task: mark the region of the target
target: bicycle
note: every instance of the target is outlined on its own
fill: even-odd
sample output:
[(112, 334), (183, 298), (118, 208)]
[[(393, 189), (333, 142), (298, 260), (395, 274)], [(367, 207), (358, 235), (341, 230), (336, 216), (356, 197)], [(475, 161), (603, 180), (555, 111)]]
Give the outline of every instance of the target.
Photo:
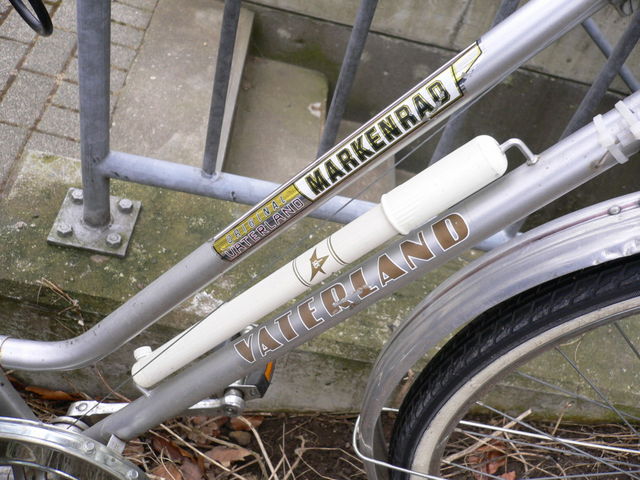
[[(636, 93), (538, 156), (518, 140), (500, 143), (488, 137), (478, 137), (388, 194), (378, 205), (161, 347), (137, 351), (132, 374), (143, 395), (91, 426), (79, 423), (90, 412), (105, 411), (105, 406), (83, 402), (71, 407), (67, 431), (27, 420), (34, 417), (6, 380), (0, 383), (0, 403), (10, 417), (0, 422), (0, 456), (21, 476), (24, 466), (46, 473), (66, 472), (67, 478), (140, 478), (145, 475), (118, 455), (124, 442), (192, 406), (215, 391), (220, 394), (208, 406), (233, 416), (268, 383), (273, 360), (557, 197), (621, 162), (640, 149), (640, 94)], [(521, 391), (546, 392), (569, 404), (559, 417), (579, 417), (585, 409), (606, 410), (637, 437), (635, 408), (608, 399), (561, 347), (571, 341), (584, 346), (591, 331), (596, 345), (611, 337), (595, 327), (615, 329), (631, 360), (640, 358), (629, 331), (638, 308), (639, 244), (636, 231), (640, 194), (631, 194), (573, 213), (535, 229), (492, 251), (455, 275), (433, 292), (394, 333), (373, 369), (353, 439), (372, 480), (386, 475), (442, 478), (452, 467), (485, 478), (501, 478), (493, 468), (505, 459), (505, 445), (520, 445), (533, 438), (545, 454), (542, 464), (521, 463), (551, 478), (570, 477), (550, 454), (586, 457), (598, 463), (598, 471), (576, 473), (608, 478), (618, 475), (635, 477), (640, 471), (626, 456), (638, 455), (637, 449), (559, 436), (557, 426), (549, 431), (525, 420), (545, 413), (510, 412), (481, 396), (497, 383), (512, 384)], [(384, 156), (442, 123), (447, 114), (458, 111), (558, 36), (607, 4), (603, 0), (576, 0), (558, 5), (546, 0), (534, 0), (523, 7), (336, 146), (81, 337), (65, 342), (48, 343), (3, 337), (0, 346), (2, 365), (9, 368), (51, 370), (84, 366), (123, 344), (187, 295), (198, 289), (322, 202)], [(387, 462), (379, 426), (380, 411), (408, 369), (437, 343), (455, 331), (455, 335), (428, 364), (406, 396), (395, 427)], [(549, 364), (507, 377), (511, 370), (544, 349), (552, 349), (579, 375), (575, 393), (542, 378)], [(253, 328), (252, 322), (325, 279), (329, 281), (279, 316)], [(466, 444), (452, 454), (462, 432), (486, 448), (484, 458), (470, 463)], [(520, 148), (527, 162), (506, 174), (506, 149)], [(392, 242), (336, 278), (330, 276), (381, 245)], [(262, 295), (264, 285), (275, 282), (281, 287), (277, 294)], [(633, 380), (632, 367), (624, 365), (622, 386)], [(494, 425), (488, 417), (503, 416), (507, 425)], [(210, 329), (225, 315), (224, 329)], [(475, 419), (462, 420), (468, 409)]]

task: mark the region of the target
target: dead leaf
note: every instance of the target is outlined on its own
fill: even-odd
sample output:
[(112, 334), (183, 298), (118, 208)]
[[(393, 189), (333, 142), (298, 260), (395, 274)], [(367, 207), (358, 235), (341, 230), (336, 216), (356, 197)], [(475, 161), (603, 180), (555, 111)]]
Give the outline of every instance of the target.
[(200, 467), (195, 463), (189, 460), (185, 460), (181, 467), (180, 466), (180, 471), (184, 480), (202, 480), (203, 475), (204, 471), (200, 469)]
[(500, 478), (502, 478), (505, 480), (516, 480), (516, 473), (515, 471), (511, 471), (500, 475)]
[(252, 453), (244, 448), (231, 448), (223, 446), (219, 446), (213, 448), (205, 453), (205, 455), (218, 462), (224, 466), (229, 467), (232, 462), (236, 462), (242, 460), (246, 457)]
[(171, 460), (176, 461), (180, 461), (184, 458), (194, 459), (191, 453), (183, 449), (177, 445), (173, 442), (163, 437), (158, 436), (154, 436), (152, 440), (152, 446), (157, 453), (164, 452)]
[(176, 465), (172, 463), (163, 463), (150, 471), (150, 474), (163, 479), (168, 480), (184, 480), (180, 471)]
[[(250, 428), (244, 421), (237, 417), (235, 417), (230, 419), (230, 426), (232, 430), (250, 431)], [(244, 417), (254, 428), (258, 428), (262, 423), (265, 417), (261, 416), (248, 416)]]
[(502, 456), (500, 452), (496, 451), (492, 451), (487, 454), (487, 462), (485, 466), (485, 472), (492, 475), (496, 473), (500, 468), (506, 464), (506, 458)]
[(42, 387), (32, 386), (28, 386), (24, 389), (37, 395), (41, 398), (45, 400), (68, 401), (74, 401), (78, 400), (82, 398), (79, 394), (71, 394), (63, 391), (57, 390), (50, 390)]

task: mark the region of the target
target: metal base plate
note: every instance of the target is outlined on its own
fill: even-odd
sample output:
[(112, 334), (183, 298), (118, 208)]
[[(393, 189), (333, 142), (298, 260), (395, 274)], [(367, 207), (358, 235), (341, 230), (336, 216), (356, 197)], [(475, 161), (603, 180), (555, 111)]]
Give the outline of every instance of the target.
[(82, 189), (72, 188), (66, 194), (60, 210), (49, 234), (46, 240), (51, 244), (80, 248), (103, 254), (124, 258), (126, 253), (141, 206), (141, 202), (114, 196), (110, 196), (110, 203), (111, 221), (109, 225), (103, 228), (93, 228), (84, 223), (83, 216)]

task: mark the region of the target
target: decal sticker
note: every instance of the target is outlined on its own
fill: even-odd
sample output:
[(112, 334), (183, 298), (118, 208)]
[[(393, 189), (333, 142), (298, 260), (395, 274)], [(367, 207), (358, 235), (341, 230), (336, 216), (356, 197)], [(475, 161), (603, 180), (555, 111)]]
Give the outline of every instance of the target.
[(469, 238), (470, 227), (468, 222), (461, 213), (453, 212), (407, 237), (381, 254), (371, 259), (350, 273), (336, 280), (314, 295), (303, 300), (276, 319), (265, 322), (258, 331), (249, 333), (234, 342), (234, 350), (242, 360), (248, 363), (253, 363), (258, 359), (262, 359), (292, 342), (300, 343), (305, 341), (303, 332), (310, 331), (344, 311), (354, 307), (368, 296), (378, 292), (384, 295), (384, 290), (410, 272), (423, 267), (439, 254)]
[[(372, 163), (386, 151), (419, 127), (423, 125), (462, 98), (464, 94), (463, 85), (465, 77), (482, 53), (476, 42), (341, 142), (276, 191), (266, 200), (254, 208), (214, 238), (212, 247), (224, 260), (234, 261), (254, 246), (356, 173)], [(314, 267), (312, 277), (321, 271), (321, 267)]]

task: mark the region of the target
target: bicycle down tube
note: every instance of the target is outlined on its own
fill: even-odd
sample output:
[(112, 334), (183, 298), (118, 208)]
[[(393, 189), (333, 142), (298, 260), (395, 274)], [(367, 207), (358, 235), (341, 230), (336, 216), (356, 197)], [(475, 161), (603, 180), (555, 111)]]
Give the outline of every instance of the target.
[[(120, 307), (87, 332), (73, 339), (56, 342), (42, 342), (5, 337), (1, 339), (0, 360), (5, 367), (27, 370), (65, 370), (89, 365), (123, 345), (181, 302), (211, 282), (238, 261), (329, 199), (328, 191), (335, 193), (356, 179), (359, 174), (381, 162), (417, 137), (434, 129), (449, 115), (476, 99), (523, 63), (563, 34), (607, 4), (606, 0), (578, 0), (558, 3), (554, 0), (534, 0), (524, 6), (443, 67), (327, 153), (214, 239), (213, 244), (207, 242)], [(259, 215), (274, 201), (278, 211), (289, 211), (289, 215), (269, 213), (267, 220)]]
[[(535, 164), (524, 164), (466, 200), (370, 257), (361, 264), (295, 304), (292, 308), (254, 330), (233, 341), (164, 382), (120, 411), (101, 421), (89, 429), (85, 434), (104, 442), (112, 435), (124, 440), (133, 438), (165, 419), (177, 415), (213, 391), (218, 391), (255, 369), (265, 365), (368, 306), (456, 256), (490, 234), (519, 219), (617, 164), (616, 160), (601, 146), (596, 126), (592, 123), (542, 153)], [(640, 150), (640, 139), (634, 137), (625, 118), (615, 109), (602, 117), (608, 132), (621, 140), (618, 146), (624, 155), (630, 155)], [(625, 104), (640, 117), (640, 91), (625, 100)], [(363, 432), (370, 434), (371, 425), (363, 425)], [(176, 398), (175, 391), (181, 391), (180, 398)]]

